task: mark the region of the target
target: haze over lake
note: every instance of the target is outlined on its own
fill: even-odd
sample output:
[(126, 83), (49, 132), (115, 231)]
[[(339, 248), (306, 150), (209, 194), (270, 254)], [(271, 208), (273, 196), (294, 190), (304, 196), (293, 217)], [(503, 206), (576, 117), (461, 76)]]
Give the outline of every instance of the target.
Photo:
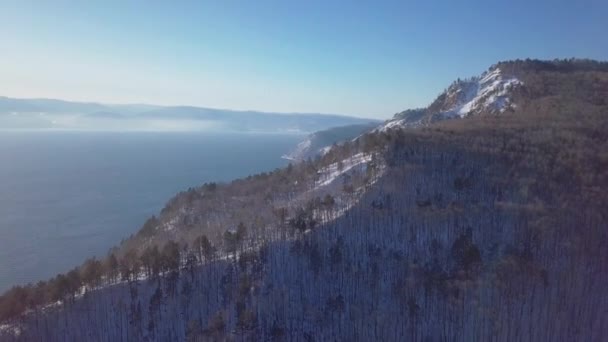
[(104, 256), (109, 248), (139, 229), (147, 217), (157, 213), (174, 194), (189, 187), (212, 181), (226, 181), (283, 166), (288, 163), (280, 157), (302, 139), (302, 135), (275, 134), (158, 133), (7, 132), (0, 132), (0, 292), (13, 285), (46, 279), (80, 264), (87, 256)]

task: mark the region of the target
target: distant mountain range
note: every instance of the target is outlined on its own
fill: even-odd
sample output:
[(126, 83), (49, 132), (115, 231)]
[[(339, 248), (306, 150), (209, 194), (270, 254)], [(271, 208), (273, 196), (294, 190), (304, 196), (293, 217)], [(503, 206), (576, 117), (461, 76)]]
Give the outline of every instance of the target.
[(211, 130), (253, 132), (296, 132), (307, 133), (338, 126), (379, 122), (375, 120), (332, 114), (308, 113), (274, 113), (254, 111), (240, 111), (189, 106), (160, 106), (140, 104), (124, 105), (109, 105), (97, 103), (74, 102), (51, 99), (21, 99), (0, 97), (0, 129), (40, 129), (85, 130), (168, 131)]

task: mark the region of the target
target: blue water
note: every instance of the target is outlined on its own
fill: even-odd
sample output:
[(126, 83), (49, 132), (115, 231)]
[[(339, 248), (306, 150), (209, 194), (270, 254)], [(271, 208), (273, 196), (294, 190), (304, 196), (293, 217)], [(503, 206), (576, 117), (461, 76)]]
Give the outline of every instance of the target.
[(146, 218), (159, 212), (169, 198), (179, 191), (210, 181), (224, 181), (283, 166), (287, 163), (279, 157), (294, 146), (302, 137), (294, 135), (180, 133), (109, 133), (39, 132), (0, 132), (0, 292), (13, 285), (38, 281), (68, 270), (92, 255), (102, 256), (122, 239), (137, 231)]

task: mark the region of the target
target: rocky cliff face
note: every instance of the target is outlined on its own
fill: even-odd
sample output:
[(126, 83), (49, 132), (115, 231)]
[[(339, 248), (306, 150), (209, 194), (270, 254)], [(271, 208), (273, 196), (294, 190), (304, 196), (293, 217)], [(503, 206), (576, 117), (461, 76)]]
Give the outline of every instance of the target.
[(478, 77), (474, 77), (468, 80), (459, 80), (451, 85), (434, 103), (429, 106), (428, 113), (430, 122), (437, 120), (448, 119), (457, 117), (462, 118), (472, 115), (491, 114), (499, 114), (509, 110), (515, 109), (517, 105), (512, 101), (512, 92), (525, 84), (516, 77), (506, 75), (499, 67), (495, 66)]
[(484, 115), (499, 114), (516, 109), (517, 105), (513, 100), (513, 92), (525, 84), (516, 77), (508, 75), (498, 66), (494, 66), (481, 75), (464, 80), (457, 80), (445, 91), (439, 95), (435, 101), (426, 108), (409, 110), (396, 114), (394, 118), (379, 127), (377, 131), (384, 131), (388, 129), (404, 127), (419, 127), (443, 120), (468, 117), (474, 115)]

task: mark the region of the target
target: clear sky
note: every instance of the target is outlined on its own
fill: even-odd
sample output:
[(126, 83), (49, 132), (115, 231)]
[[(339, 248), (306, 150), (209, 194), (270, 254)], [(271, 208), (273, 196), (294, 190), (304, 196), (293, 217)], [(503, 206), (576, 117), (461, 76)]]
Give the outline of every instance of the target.
[(499, 60), (529, 57), (547, 59), (570, 57), (608, 59), (608, 1), (531, 1), (510, 0), (496, 1), (305, 1), (293, 0), (271, 1), (96, 1), (31, 1), (0, 2), (0, 95), (18, 97), (41, 97), (116, 103), (180, 104), (235, 109), (252, 109), (265, 111), (338, 113), (369, 117), (386, 118), (403, 109), (426, 105), (455, 79), (478, 75)]

